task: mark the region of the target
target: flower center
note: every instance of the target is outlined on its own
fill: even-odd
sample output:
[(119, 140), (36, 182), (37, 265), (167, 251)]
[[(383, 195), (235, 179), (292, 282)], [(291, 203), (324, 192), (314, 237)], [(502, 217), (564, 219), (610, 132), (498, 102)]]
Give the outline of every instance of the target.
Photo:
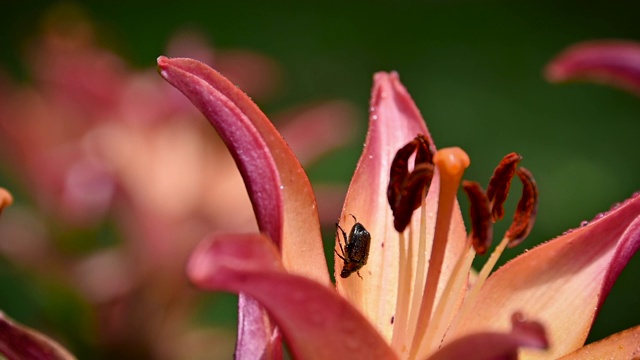
[[(434, 147), (425, 136), (418, 135), (415, 139), (399, 150), (391, 166), (390, 179), (387, 195), (394, 217), (394, 226), (398, 232), (400, 240), (398, 294), (393, 336), (391, 346), (404, 358), (423, 358), (439, 347), (448, 331), (452, 331), (470, 310), (481, 288), (505, 248), (517, 245), (529, 234), (534, 222), (537, 205), (537, 188), (529, 170), (517, 167), (521, 156), (513, 152), (504, 157), (494, 172), (486, 192), (477, 182), (463, 181), (462, 186), (469, 198), (471, 206), (471, 231), (467, 237), (457, 237), (452, 229), (452, 220), (457, 210), (456, 196), (464, 171), (471, 164), (468, 156), (461, 148), (445, 148), (434, 153)], [(509, 192), (511, 179), (517, 174), (523, 184), (523, 192), (510, 228), (483, 267), (471, 289), (467, 292), (469, 274), (475, 254), (484, 254), (490, 246), (493, 233), (493, 223), (504, 217), (504, 203)], [(425, 198), (434, 175), (438, 176), (437, 210), (432, 235), (427, 239), (427, 205)], [(413, 237), (416, 229), (410, 226), (413, 211), (422, 206), (417, 252), (413, 257)], [(463, 249), (443, 273), (447, 251), (454, 248)], [(408, 170), (409, 159), (415, 151), (414, 169)], [(427, 252), (427, 242), (431, 242), (431, 249)], [(464, 246), (456, 245), (451, 242), (462, 242)], [(417, 264), (411, 263), (411, 259), (417, 259)], [(408, 226), (408, 239), (404, 234)], [(430, 196), (431, 201), (435, 201), (435, 196)]]

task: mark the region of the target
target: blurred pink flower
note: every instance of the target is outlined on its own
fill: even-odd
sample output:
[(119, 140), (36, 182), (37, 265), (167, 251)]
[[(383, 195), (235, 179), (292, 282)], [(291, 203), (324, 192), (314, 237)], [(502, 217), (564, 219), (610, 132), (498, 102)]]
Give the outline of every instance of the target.
[(640, 97), (640, 43), (632, 41), (616, 40), (592, 40), (570, 46), (561, 53), (546, 66), (545, 73), (546, 77), (550, 82), (585, 81), (590, 81), (614, 86), (628, 91)]
[[(504, 247), (517, 245), (529, 232), (536, 213), (537, 190), (529, 172), (516, 166), (521, 157), (515, 154), (504, 157), (514, 165), (507, 171), (497, 168), (494, 176), (504, 183), (497, 188), (492, 177), (487, 194), (472, 200), (475, 215), (486, 221), (475, 224), (468, 237), (455, 195), (470, 158), (460, 148), (447, 148), (436, 151), (418, 109), (395, 73), (379, 73), (375, 75), (367, 140), (352, 181), (340, 220), (345, 226), (354, 214), (371, 234), (368, 261), (357, 276), (337, 277), (341, 272), (340, 246), (336, 245), (336, 289), (330, 282), (323, 257), (315, 197), (296, 158), (258, 107), (221, 74), (192, 59), (159, 57), (160, 75), (181, 91), (201, 110), (228, 146), (244, 178), (261, 233), (214, 235), (202, 243), (191, 257), (187, 271), (192, 281), (202, 289), (232, 291), (240, 294), (240, 322), (236, 358), (280, 358), (280, 339), (283, 335), (295, 358), (415, 359), (494, 358), (556, 358), (569, 354), (579, 358), (591, 351), (614, 351), (622, 358), (637, 356), (638, 327), (582, 349), (593, 319), (622, 268), (640, 246), (640, 193), (592, 221), (521, 255), (489, 275)], [(481, 227), (502, 216), (498, 198), (505, 195), (514, 172), (523, 180), (523, 194), (512, 225), (477, 277), (470, 281), (471, 265), (480, 236), (491, 238), (490, 231)], [(396, 175), (408, 163), (416, 133), (426, 146), (415, 155), (416, 164), (404, 185), (412, 185), (430, 171), (433, 175), (425, 200), (410, 207), (407, 232), (395, 222), (401, 212), (391, 212), (386, 200)], [(409, 188), (401, 188), (398, 197), (409, 196)], [(411, 216), (415, 205), (421, 207), (420, 216)], [(413, 194), (421, 201), (422, 190)], [(476, 195), (485, 193), (481, 188), (476, 188)]]
[[(75, 288), (95, 307), (100, 345), (117, 354), (129, 351), (152, 358), (180, 358), (200, 346), (225, 348), (197, 335), (190, 322), (197, 299), (184, 277), (186, 259), (198, 240), (211, 231), (256, 230), (255, 221), (238, 172), (227, 150), (216, 135), (194, 118), (202, 117), (180, 93), (164, 84), (154, 70), (132, 70), (118, 55), (96, 46), (92, 26), (84, 20), (73, 23), (52, 23), (42, 38), (30, 47), (30, 72), (33, 76), (33, 85), (14, 85), (5, 78), (0, 81), (0, 158), (25, 187), (25, 191), (37, 204), (39, 215), (20, 206), (7, 213), (0, 234), (0, 251), (17, 263), (41, 274), (52, 276)], [(182, 32), (168, 46), (170, 53), (192, 55), (215, 65), (256, 100), (272, 98), (280, 85), (280, 68), (274, 60), (250, 50), (213, 51), (199, 35)], [(300, 125), (324, 131), (326, 127), (346, 126), (346, 131), (331, 136), (330, 141), (297, 141), (296, 149), (309, 163), (350, 139), (356, 114), (352, 104), (333, 100), (303, 106), (284, 115), (283, 132), (301, 140)], [(85, 256), (71, 256), (54, 244), (64, 243), (64, 232), (70, 229), (93, 229), (106, 221), (114, 223), (122, 239), (117, 245), (104, 248), (89, 245), (94, 251)], [(325, 207), (335, 218), (339, 210), (331, 203)]]

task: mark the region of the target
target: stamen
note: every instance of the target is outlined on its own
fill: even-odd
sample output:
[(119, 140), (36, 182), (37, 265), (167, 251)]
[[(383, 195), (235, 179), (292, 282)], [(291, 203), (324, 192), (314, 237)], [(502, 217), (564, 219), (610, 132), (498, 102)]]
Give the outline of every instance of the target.
[(433, 177), (433, 165), (424, 163), (419, 165), (410, 173), (408, 178), (405, 183), (402, 195), (398, 202), (397, 210), (394, 214), (394, 227), (398, 232), (402, 232), (409, 225), (413, 213), (421, 204), (426, 192), (424, 190), (429, 188)]
[(505, 237), (509, 239), (508, 247), (511, 248), (521, 243), (530, 233), (535, 222), (538, 204), (538, 191), (536, 183), (531, 173), (527, 169), (520, 167), (516, 172), (523, 184), (522, 196), (517, 206), (511, 226), (506, 232)]
[(13, 198), (11, 194), (5, 189), (1, 187), (0, 188), (0, 214), (1, 214), (4, 208), (11, 205), (13, 202)]
[(504, 157), (497, 166), (489, 182), (487, 190), (487, 196), (492, 205), (493, 221), (501, 220), (504, 216), (504, 209), (503, 205), (507, 198), (510, 188), (511, 180), (515, 174), (517, 165), (522, 158), (519, 154), (512, 152)]
[(469, 237), (464, 247), (465, 251), (458, 259), (441, 297), (438, 303), (424, 340), (420, 346), (417, 358), (425, 358), (432, 352), (438, 348), (449, 326), (454, 318), (454, 314), (459, 307), (462, 299), (462, 295), (467, 289), (467, 283), (469, 279), (469, 273), (476, 253), (471, 245), (471, 237)]
[(422, 134), (418, 134), (415, 139), (418, 143), (416, 154), (415, 163), (416, 168), (420, 164), (426, 163), (433, 164), (433, 157), (436, 152), (435, 145), (431, 141), (431, 139)]
[(408, 175), (409, 174), (408, 163), (409, 158), (414, 151), (417, 145), (416, 140), (414, 139), (399, 150), (397, 152), (392, 162), (390, 170), (390, 178), (387, 190), (387, 197), (391, 208), (394, 213), (394, 217), (399, 202), (402, 195), (402, 189)]
[(454, 329), (459, 325), (460, 321), (466, 317), (472, 306), (475, 302), (480, 290), (492, 271), (501, 255), (507, 246), (512, 247), (522, 242), (530, 232), (535, 220), (535, 215), (537, 210), (538, 196), (538, 192), (536, 184), (530, 172), (523, 168), (518, 168), (516, 172), (523, 183), (523, 192), (514, 217), (514, 221), (502, 240), (487, 260), (480, 272), (471, 290), (465, 299), (451, 328)]
[(403, 232), (398, 232), (399, 240), (399, 258), (400, 260), (399, 267), (398, 290), (394, 326), (392, 340), (392, 348), (402, 352), (403, 345), (406, 346), (406, 337), (410, 302), (411, 270), (410, 256), (408, 246), (411, 241), (407, 242)]
[[(414, 210), (420, 206), (422, 199), (423, 189), (429, 186), (433, 173), (432, 158), (433, 160), (433, 145), (428, 138), (420, 134), (397, 152), (392, 162), (390, 173), (390, 179), (387, 191), (387, 197), (394, 216), (394, 228), (401, 233), (408, 225)], [(415, 150), (416, 152), (414, 169), (410, 174), (408, 167), (408, 160)]]
[[(409, 334), (414, 334), (417, 325), (420, 308), (422, 301), (422, 296), (424, 292), (427, 264), (426, 253), (427, 247), (426, 224), (427, 220), (426, 199), (422, 203), (420, 222), (418, 249), (416, 267), (416, 272), (414, 282), (414, 286), (411, 301), (410, 313), (408, 326), (407, 326)], [(407, 341), (413, 341), (410, 337)]]
[(411, 357), (415, 358), (420, 342), (424, 337), (430, 321), (435, 300), (436, 292), (441, 274), (452, 214), (460, 181), (465, 169), (469, 166), (470, 160), (467, 154), (461, 149), (456, 147), (439, 150), (434, 157), (434, 162), (437, 167), (440, 178), (440, 188), (434, 238), (429, 265), (420, 311), (411, 349)]
[(469, 236), (470, 236), (473, 246), (476, 252), (481, 255), (485, 254), (491, 244), (493, 233), (490, 204), (487, 195), (482, 188), (479, 183), (471, 181), (463, 181), (462, 186), (468, 197), (470, 204), (470, 213), (472, 229)]

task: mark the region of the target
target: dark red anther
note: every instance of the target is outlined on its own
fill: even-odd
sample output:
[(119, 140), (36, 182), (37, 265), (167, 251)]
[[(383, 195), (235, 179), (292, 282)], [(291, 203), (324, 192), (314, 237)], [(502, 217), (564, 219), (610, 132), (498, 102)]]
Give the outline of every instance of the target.
[(513, 152), (506, 155), (500, 162), (496, 168), (489, 182), (487, 190), (487, 196), (492, 205), (492, 216), (494, 222), (500, 220), (504, 217), (504, 202), (506, 201), (510, 188), (511, 180), (516, 172), (516, 169), (518, 164), (522, 158), (519, 154)]
[(387, 198), (392, 210), (396, 209), (402, 195), (402, 189), (405, 181), (409, 174), (408, 161), (411, 155), (415, 150), (418, 142), (414, 139), (403, 147), (398, 150), (392, 162), (390, 170), (390, 178), (387, 193)]
[(420, 207), (425, 194), (425, 190), (430, 186), (433, 176), (434, 166), (431, 164), (420, 164), (410, 174), (403, 187), (402, 195), (399, 199), (397, 206), (393, 211), (394, 217), (394, 228), (398, 231), (402, 231), (409, 225), (413, 211)]
[(414, 140), (418, 142), (416, 153), (415, 162), (414, 161), (415, 166), (426, 163), (433, 164), (433, 156), (435, 155), (436, 149), (430, 138), (422, 134), (418, 134)]
[(517, 206), (512, 223), (505, 235), (509, 240), (508, 247), (514, 247), (521, 243), (529, 234), (535, 222), (538, 204), (538, 189), (535, 181), (532, 175), (527, 169), (520, 167), (516, 173), (522, 182), (523, 185), (522, 196)]
[[(433, 156), (435, 152), (435, 148), (429, 138), (421, 134), (419, 134), (411, 141), (400, 149), (396, 154), (393, 160), (390, 171), (390, 178), (387, 193), (388, 201), (394, 216), (394, 226), (397, 231), (403, 231), (409, 224), (413, 211), (419, 207), (425, 194), (424, 189), (430, 185), (433, 174)], [(410, 172), (408, 165), (409, 159), (415, 151), (414, 170)]]
[(487, 251), (491, 244), (493, 233), (493, 225), (490, 204), (487, 195), (478, 182), (470, 181), (463, 181), (462, 186), (469, 199), (470, 205), (470, 212), (472, 229), (470, 235), (473, 247), (478, 254), (482, 255)]

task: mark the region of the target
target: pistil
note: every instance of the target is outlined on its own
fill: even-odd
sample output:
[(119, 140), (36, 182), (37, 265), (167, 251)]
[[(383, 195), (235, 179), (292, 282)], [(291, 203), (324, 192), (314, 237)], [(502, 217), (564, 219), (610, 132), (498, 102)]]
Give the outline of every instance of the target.
[(435, 300), (436, 292), (441, 275), (445, 252), (456, 196), (464, 170), (469, 166), (470, 162), (468, 155), (459, 147), (441, 149), (435, 154), (434, 160), (440, 180), (440, 187), (434, 237), (426, 280), (416, 328), (412, 342), (410, 358), (415, 358), (420, 344), (425, 335), (431, 319)]

